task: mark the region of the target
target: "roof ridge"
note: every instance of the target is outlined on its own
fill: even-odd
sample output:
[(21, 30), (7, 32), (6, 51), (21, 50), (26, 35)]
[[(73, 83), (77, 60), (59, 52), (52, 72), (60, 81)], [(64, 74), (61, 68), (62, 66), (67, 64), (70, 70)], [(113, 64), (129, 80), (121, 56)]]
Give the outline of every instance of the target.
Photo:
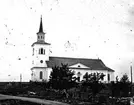
[(67, 59), (73, 59), (80, 60), (78, 59), (85, 60), (97, 60), (101, 61), (101, 59), (97, 59), (87, 58), (81, 58), (71, 57), (67, 57), (55, 56), (51, 56), (49, 57), (55, 58), (59, 58), (64, 59), (62, 58)]

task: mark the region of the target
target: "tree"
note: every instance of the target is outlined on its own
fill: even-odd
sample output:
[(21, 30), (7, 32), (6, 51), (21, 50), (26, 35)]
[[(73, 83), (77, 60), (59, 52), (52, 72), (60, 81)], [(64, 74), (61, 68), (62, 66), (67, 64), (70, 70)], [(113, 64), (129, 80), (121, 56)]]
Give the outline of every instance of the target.
[(89, 76), (89, 75), (87, 71), (83, 77), (83, 80), (84, 78), (86, 82), (88, 82)]
[(106, 76), (102, 73), (97, 73), (99, 72), (88, 74), (88, 73), (87, 71), (83, 77), (84, 81), (87, 82), (92, 83), (97, 82), (97, 83), (103, 80), (104, 80), (104, 76)]
[(98, 73), (93, 73), (89, 74), (90, 80), (92, 82), (99, 82), (103, 80), (104, 80), (104, 76), (106, 76), (102, 73), (100, 73), (96, 72)]
[(115, 97), (119, 97), (120, 95), (120, 82), (118, 81), (114, 82), (113, 80), (109, 85), (109, 86), (111, 93), (112, 98)]
[(120, 82), (125, 83), (129, 83), (130, 82), (127, 74), (125, 74), (121, 77)]
[(128, 96), (130, 91), (130, 85), (131, 87), (130, 83), (131, 84), (130, 82), (127, 74), (124, 74), (120, 79), (119, 81), (118, 76), (116, 76), (116, 82), (111, 82), (110, 85), (111, 93), (112, 97), (123, 97), (121, 96), (125, 97)]
[(52, 87), (52, 88), (57, 89), (66, 89), (70, 88), (75, 85), (75, 81), (74, 72), (68, 68), (68, 65), (61, 64), (61, 67), (57, 66), (53, 67), (52, 70), (51, 74), (50, 75), (50, 80), (49, 81)]
[(90, 87), (92, 91), (93, 99), (94, 101), (94, 99), (98, 92), (99, 93), (104, 87), (103, 83), (100, 82), (104, 79), (104, 76), (106, 76), (102, 73), (95, 72), (97, 73), (90, 73), (92, 74), (85, 73), (85, 75), (83, 77), (84, 81), (83, 79), (83, 86), (88, 87)]
[(130, 85), (131, 83), (130, 82), (127, 74), (125, 74), (121, 77), (120, 82), (120, 90), (122, 94), (120, 95), (123, 96), (128, 96), (129, 94), (130, 89)]

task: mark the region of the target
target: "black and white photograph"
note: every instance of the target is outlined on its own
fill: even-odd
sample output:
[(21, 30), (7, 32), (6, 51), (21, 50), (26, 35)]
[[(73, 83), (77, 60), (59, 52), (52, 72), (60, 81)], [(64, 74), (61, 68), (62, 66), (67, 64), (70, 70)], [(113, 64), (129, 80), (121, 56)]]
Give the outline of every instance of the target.
[(1, 0), (0, 5), (0, 71), (0, 105), (134, 105), (134, 0)]

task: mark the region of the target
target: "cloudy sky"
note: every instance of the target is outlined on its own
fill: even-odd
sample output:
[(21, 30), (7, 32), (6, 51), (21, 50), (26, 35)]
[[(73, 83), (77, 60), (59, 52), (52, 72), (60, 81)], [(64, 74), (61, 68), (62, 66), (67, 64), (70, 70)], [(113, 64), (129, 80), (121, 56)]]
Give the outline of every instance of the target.
[(126, 74), (130, 75), (130, 65), (134, 66), (134, 0), (2, 0), (0, 4), (0, 66), (0, 81), (18, 81), (21, 73), (24, 81), (29, 81), (31, 74), (30, 68), (32, 63), (31, 58), (32, 53), (31, 44), (36, 41), (36, 34), (39, 29), (40, 18), (42, 14), (43, 20), (43, 26), (46, 33), (46, 42), (51, 43), (51, 56), (62, 56), (73, 57), (102, 59), (105, 64), (109, 67), (115, 70), (115, 76), (118, 75), (119, 77), (126, 73)]

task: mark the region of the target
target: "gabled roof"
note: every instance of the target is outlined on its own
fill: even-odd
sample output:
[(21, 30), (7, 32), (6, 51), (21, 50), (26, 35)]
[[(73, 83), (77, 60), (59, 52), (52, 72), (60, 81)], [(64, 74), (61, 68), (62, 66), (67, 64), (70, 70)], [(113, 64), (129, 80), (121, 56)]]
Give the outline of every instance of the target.
[(68, 64), (68, 66), (71, 66), (75, 64), (80, 63), (88, 67), (93, 70), (104, 70), (113, 71), (113, 72), (115, 71), (105, 66), (105, 64), (101, 61), (103, 60), (97, 59), (92, 59), (78, 58), (74, 58), (60, 57), (49, 57), (49, 61), (47, 61), (47, 66), (51, 68), (55, 66), (61, 66), (61, 64)]
[(50, 43), (46, 43), (45, 41), (36, 41), (38, 42), (34, 42), (31, 46), (33, 46), (35, 44), (41, 44), (46, 45), (50, 45)]

